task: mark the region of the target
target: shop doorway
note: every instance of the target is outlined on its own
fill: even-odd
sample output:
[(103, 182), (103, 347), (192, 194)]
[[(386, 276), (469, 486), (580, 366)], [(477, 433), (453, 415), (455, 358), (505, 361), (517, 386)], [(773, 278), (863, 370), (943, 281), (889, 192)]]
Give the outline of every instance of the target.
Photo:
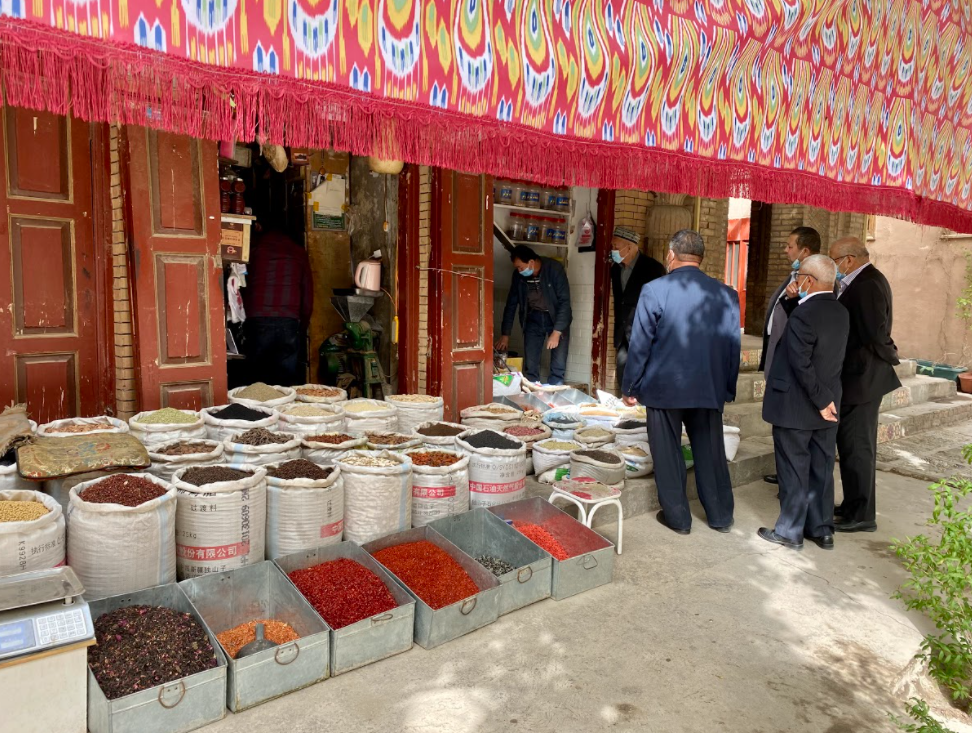
[(0, 182), (0, 207), (6, 213), (0, 220), (0, 304), (0, 369), (0, 403), (25, 402), (31, 418), (40, 423), (67, 417), (105, 414), (110, 408), (104, 314), (106, 310), (106, 265), (102, 235), (95, 231), (107, 207), (102, 200), (106, 191), (99, 186), (98, 196), (94, 195), (93, 173), (104, 153), (95, 138), (103, 134), (103, 127), (44, 112), (7, 107), (1, 109), (3, 142), (0, 148), (0, 165), (5, 173)]

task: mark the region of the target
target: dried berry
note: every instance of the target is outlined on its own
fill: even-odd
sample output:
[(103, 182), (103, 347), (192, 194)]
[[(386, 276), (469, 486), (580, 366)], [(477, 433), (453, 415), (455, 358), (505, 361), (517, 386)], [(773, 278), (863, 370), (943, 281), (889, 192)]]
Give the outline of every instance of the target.
[(553, 556), (557, 560), (566, 560), (569, 556), (567, 552), (558, 540), (546, 529), (543, 526), (519, 521), (514, 521), (512, 524), (515, 529)]
[(336, 630), (378, 614), (384, 613), (397, 607), (396, 601), (382, 580), (373, 572), (353, 560), (343, 558), (291, 572), (288, 577), (332, 629)]
[(420, 598), (433, 609), (440, 609), (476, 594), (480, 589), (460, 564), (441, 548), (428, 541), (419, 541), (389, 547), (374, 553), (374, 557), (393, 573)]
[(80, 496), (84, 501), (92, 503), (114, 503), (129, 507), (134, 507), (162, 496), (166, 493), (166, 488), (143, 477), (126, 474), (118, 474), (107, 477), (84, 489)]
[(504, 429), (504, 432), (510, 435), (520, 437), (526, 437), (539, 435), (548, 432), (542, 429), (528, 426), (521, 426), (512, 426)]
[(256, 639), (256, 625), (260, 623), (264, 624), (264, 638), (279, 645), (288, 643), (301, 638), (289, 623), (272, 619), (261, 619), (244, 623), (215, 635), (220, 644), (229, 656), (234, 659), (242, 648)]

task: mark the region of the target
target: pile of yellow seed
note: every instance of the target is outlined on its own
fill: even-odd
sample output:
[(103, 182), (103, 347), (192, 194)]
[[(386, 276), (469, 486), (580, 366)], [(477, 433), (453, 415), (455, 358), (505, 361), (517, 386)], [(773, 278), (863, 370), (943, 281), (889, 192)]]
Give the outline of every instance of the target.
[(140, 417), (137, 422), (147, 424), (189, 424), (197, 422), (199, 418), (188, 412), (169, 407), (166, 407), (146, 414)]
[(355, 413), (359, 413), (386, 410), (384, 409), (390, 409), (378, 403), (364, 401), (358, 401), (356, 400), (347, 402), (342, 405), (342, 409), (347, 412)]
[(50, 511), (45, 505), (40, 502), (34, 501), (5, 501), (0, 501), (0, 523), (5, 522), (14, 522), (33, 521), (45, 515)]
[(435, 396), (416, 394), (402, 394), (400, 395), (391, 395), (386, 397), (386, 401), (408, 403), (425, 403), (429, 404), (438, 402), (440, 398)]
[(286, 407), (280, 411), (286, 414), (295, 416), (312, 417), (334, 416), (337, 413), (325, 406), (308, 403), (297, 403), (291, 406)]

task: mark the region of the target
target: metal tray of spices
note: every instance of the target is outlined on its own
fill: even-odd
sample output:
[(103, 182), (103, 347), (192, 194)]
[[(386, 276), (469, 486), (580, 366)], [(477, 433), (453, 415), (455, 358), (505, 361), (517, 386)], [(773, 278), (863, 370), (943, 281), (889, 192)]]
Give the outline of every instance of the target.
[(160, 606), (191, 614), (202, 624), (214, 649), (217, 661), (217, 667), (186, 677), (111, 700), (106, 698), (92, 672), (88, 669), (88, 707), (87, 724), (89, 733), (184, 733), (224, 718), (226, 708), (227, 659), (214, 635), (207, 629), (198, 612), (178, 584), (171, 583), (131, 593), (107, 597), (89, 603), (91, 616), (95, 622), (102, 615), (120, 608), (135, 605)]
[(486, 554), (499, 558), (513, 565), (514, 569), (498, 577), (500, 584), (498, 612), (501, 616), (551, 596), (552, 559), (549, 554), (495, 515), (482, 507), (461, 514), (444, 517), (428, 524), (474, 559)]
[(509, 396), (501, 396), (492, 401), (522, 411), (527, 411), (531, 410), (542, 413), (551, 409), (549, 405), (530, 394), (523, 393)]
[(415, 620), (415, 599), (403, 589), (396, 579), (369, 554), (354, 542), (345, 541), (338, 544), (304, 551), (276, 558), (275, 564), (287, 575), (295, 570), (307, 568), (326, 562), (346, 558), (356, 562), (373, 572), (381, 579), (398, 604), (396, 608), (338, 629), (330, 629), (330, 673), (335, 676), (412, 649)]
[(208, 574), (183, 581), (179, 584), (201, 616), (212, 636), (247, 622), (264, 619), (287, 622), (299, 635), (300, 639), (238, 659), (228, 657), (227, 706), (235, 713), (326, 679), (328, 675), (329, 653), (329, 629), (313, 608), (272, 562), (261, 562), (256, 564), (218, 573)]
[(612, 581), (615, 556), (615, 549), (612, 543), (542, 498), (534, 497), (492, 507), (488, 510), (504, 521), (521, 521), (553, 528), (565, 544), (564, 549), (571, 553), (571, 557), (562, 561), (552, 557), (552, 573), (551, 596), (558, 601)]
[(428, 525), (401, 532), (378, 539), (364, 545), (363, 549), (372, 555), (385, 548), (413, 542), (428, 541), (440, 547), (461, 565), (480, 589), (479, 593), (437, 610), (430, 607), (396, 576), (396, 581), (416, 600), (414, 641), (424, 648), (429, 649), (492, 623), (498, 618), (499, 582), (493, 574)]

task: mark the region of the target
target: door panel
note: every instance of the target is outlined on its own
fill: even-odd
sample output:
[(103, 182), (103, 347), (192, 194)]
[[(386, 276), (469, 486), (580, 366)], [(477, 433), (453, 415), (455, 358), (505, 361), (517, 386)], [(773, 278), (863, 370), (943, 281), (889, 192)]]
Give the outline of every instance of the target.
[(432, 249), (432, 268), (437, 268), (430, 292), (429, 318), (432, 343), (429, 371), (429, 393), (444, 396), (446, 419), (457, 419), (461, 410), (466, 407), (491, 401), (492, 397), (493, 282), (491, 181), (488, 177), (469, 175), (438, 169), (433, 172)]
[(134, 257), (134, 292), (138, 330), (139, 398), (142, 411), (166, 406), (195, 409), (226, 401), (226, 360), (222, 298), (222, 269), (219, 257), (219, 209), (218, 170), (215, 143), (131, 126), (126, 130), (129, 154), (129, 200)]
[(11, 304), (0, 311), (0, 373), (8, 378), (0, 379), (0, 403), (26, 402), (31, 418), (41, 423), (65, 417), (98, 415), (107, 411), (102, 388), (103, 378), (98, 355), (98, 275), (102, 260), (96, 253), (92, 221), (91, 127), (80, 120), (8, 106), (1, 109), (3, 139), (0, 162), (3, 171), (0, 192), (0, 303)]

